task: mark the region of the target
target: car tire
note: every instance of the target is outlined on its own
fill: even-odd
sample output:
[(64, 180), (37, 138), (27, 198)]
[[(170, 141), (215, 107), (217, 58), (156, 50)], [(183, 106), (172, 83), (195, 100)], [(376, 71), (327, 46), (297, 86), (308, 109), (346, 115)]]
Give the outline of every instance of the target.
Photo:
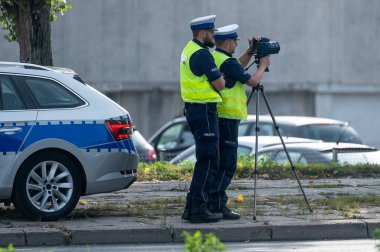
[(15, 178), (13, 196), (13, 202), (17, 210), (24, 216), (28, 218), (45, 221), (54, 221), (64, 217), (72, 211), (78, 203), (82, 189), (80, 168), (76, 162), (71, 158), (63, 153), (58, 151), (49, 150), (37, 154), (26, 160), (20, 168)]

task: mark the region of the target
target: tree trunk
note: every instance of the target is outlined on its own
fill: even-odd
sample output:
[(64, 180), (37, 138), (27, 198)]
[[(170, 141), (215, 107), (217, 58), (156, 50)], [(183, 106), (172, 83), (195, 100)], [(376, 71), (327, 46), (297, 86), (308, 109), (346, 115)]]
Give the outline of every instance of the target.
[(20, 61), (25, 62), (48, 66), (53, 66), (51, 44), (51, 31), (50, 12), (51, 6), (50, 1), (42, 0), (28, 0), (24, 1), (20, 1), (17, 26), (17, 39), (20, 49)]

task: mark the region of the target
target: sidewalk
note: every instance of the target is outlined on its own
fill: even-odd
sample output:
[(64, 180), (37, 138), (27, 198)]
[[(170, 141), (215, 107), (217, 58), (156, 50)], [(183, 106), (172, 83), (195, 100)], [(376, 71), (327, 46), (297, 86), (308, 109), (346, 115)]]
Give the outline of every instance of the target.
[[(56, 222), (34, 222), (22, 219), (14, 209), (0, 206), (0, 246), (5, 246), (12, 242), (15, 246), (102, 244), (133, 243), (159, 243), (182, 242), (181, 234), (185, 230), (190, 232), (200, 230), (204, 233), (213, 232), (224, 242), (245, 241), (294, 240), (346, 239), (361, 238), (370, 238), (375, 228), (380, 226), (380, 179), (333, 179), (329, 180), (302, 180), (305, 192), (314, 210), (312, 214), (308, 211), (296, 181), (290, 180), (258, 180), (257, 222), (252, 220), (253, 181), (233, 181), (229, 192), (231, 208), (241, 213), (242, 219), (235, 221), (222, 221), (210, 224), (192, 224), (180, 219), (189, 182), (176, 181), (135, 183), (130, 189), (117, 192), (83, 197), (72, 215), (64, 220)], [(243, 195), (245, 200), (241, 203), (233, 202), (237, 195)]]

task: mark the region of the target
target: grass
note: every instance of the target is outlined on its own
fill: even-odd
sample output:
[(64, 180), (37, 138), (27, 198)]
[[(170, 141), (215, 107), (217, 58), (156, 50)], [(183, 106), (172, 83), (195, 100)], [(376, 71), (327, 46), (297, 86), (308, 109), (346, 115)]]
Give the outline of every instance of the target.
[(178, 215), (182, 210), (185, 203), (185, 197), (174, 197), (170, 198), (159, 198), (145, 201), (141, 200), (137, 200), (129, 201), (124, 204), (117, 202), (110, 202), (97, 204), (93, 204), (89, 203), (87, 207), (76, 208), (72, 213), (70, 218), (76, 219), (77, 218), (84, 218), (106, 216), (114, 216), (137, 217), (153, 219), (158, 219), (163, 217), (172, 216)]
[[(295, 164), (297, 173), (301, 179), (313, 179), (336, 178), (354, 177), (355, 178), (365, 178), (367, 177), (376, 178), (380, 177), (380, 165), (361, 164), (353, 165), (341, 165), (336, 163), (326, 164), (314, 164), (306, 166), (299, 163)], [(189, 162), (179, 165), (171, 165), (161, 162), (157, 162), (152, 164), (148, 164), (140, 163), (138, 170), (138, 181), (162, 181), (169, 180), (190, 181), (194, 167), (194, 163)], [(267, 161), (259, 160), (259, 177), (263, 179), (269, 179), (273, 180), (294, 178), (294, 174), (290, 166), (286, 165), (280, 165), (272, 161)], [(254, 179), (254, 157), (241, 155), (238, 160), (237, 165), (237, 170), (234, 176), (234, 179)], [(331, 185), (330, 188), (344, 186), (342, 185)], [(314, 187), (318, 188), (321, 186), (317, 185)]]
[[(90, 218), (106, 216), (118, 216), (154, 219), (161, 220), (162, 225), (166, 226), (166, 218), (172, 216), (178, 216), (182, 213), (185, 203), (185, 195), (183, 196), (151, 199), (149, 200), (128, 200), (127, 202), (109, 201), (105, 202), (99, 201), (95, 203), (90, 202), (84, 206), (79, 206), (65, 219), (75, 219)], [(380, 196), (373, 194), (360, 195), (342, 194), (326, 194), (324, 199), (317, 199), (310, 202), (311, 206), (315, 212), (325, 215), (329, 215), (335, 213), (350, 219), (362, 218), (358, 213), (361, 208), (371, 209), (371, 206), (380, 206)], [(301, 195), (292, 196), (286, 195), (277, 195), (279, 196), (261, 197), (257, 197), (257, 206), (256, 211), (257, 215), (264, 218), (267, 215), (274, 216), (278, 215), (282, 216), (309, 215), (309, 210), (307, 205)], [(236, 202), (234, 198), (230, 197), (227, 204), (229, 208), (241, 214), (242, 216), (250, 218), (253, 214), (253, 196), (249, 195), (244, 195), (244, 200), (241, 202)], [(4, 211), (4, 208), (1, 213), (7, 213), (7, 217), (11, 219), (19, 215), (14, 209)], [(7, 227), (10, 223), (8, 219), (2, 218), (1, 224)]]
[(346, 212), (351, 212), (363, 207), (378, 206), (380, 205), (380, 196), (373, 194), (361, 195), (359, 196), (355, 195), (343, 194), (339, 194), (332, 198), (318, 199), (312, 202), (314, 203), (314, 204), (319, 206), (328, 207), (329, 209), (341, 211)]
[(253, 187), (246, 186), (236, 185), (231, 185), (226, 189), (229, 190), (233, 190), (237, 191), (246, 190), (251, 190), (255, 188)]

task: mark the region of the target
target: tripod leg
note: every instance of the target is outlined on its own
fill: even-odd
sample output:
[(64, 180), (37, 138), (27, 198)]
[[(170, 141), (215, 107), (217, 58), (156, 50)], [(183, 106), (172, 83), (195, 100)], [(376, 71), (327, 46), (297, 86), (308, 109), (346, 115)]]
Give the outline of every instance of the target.
[[(259, 116), (259, 93), (257, 90), (256, 95), (256, 119), (255, 138), (255, 158), (254, 177), (254, 197), (253, 216), (253, 220), (256, 220), (256, 208), (257, 200), (256, 202), (257, 196), (257, 192), (256, 194), (257, 187), (258, 167), (257, 152), (258, 154), (258, 133), (260, 130), (259, 126), (258, 128)], [(255, 89), (253, 87), (251, 94), (252, 95)]]
[(247, 99), (246, 106), (247, 104), (247, 108), (253, 95), (256, 89), (253, 87)]
[(304, 199), (308, 206), (310, 212), (312, 213), (313, 211), (310, 205), (303, 188), (301, 183), (296, 169), (291, 159), (285, 144), (283, 140), (282, 136), (279, 130), (279, 128), (274, 117), (271, 109), (266, 96), (264, 90), (262, 86), (260, 86), (259, 89), (261, 92), (267, 107), (278, 135), (279, 136), (285, 152), (287, 156), (289, 162), (291, 166), (291, 168), (298, 182), (300, 188), (302, 192)]

